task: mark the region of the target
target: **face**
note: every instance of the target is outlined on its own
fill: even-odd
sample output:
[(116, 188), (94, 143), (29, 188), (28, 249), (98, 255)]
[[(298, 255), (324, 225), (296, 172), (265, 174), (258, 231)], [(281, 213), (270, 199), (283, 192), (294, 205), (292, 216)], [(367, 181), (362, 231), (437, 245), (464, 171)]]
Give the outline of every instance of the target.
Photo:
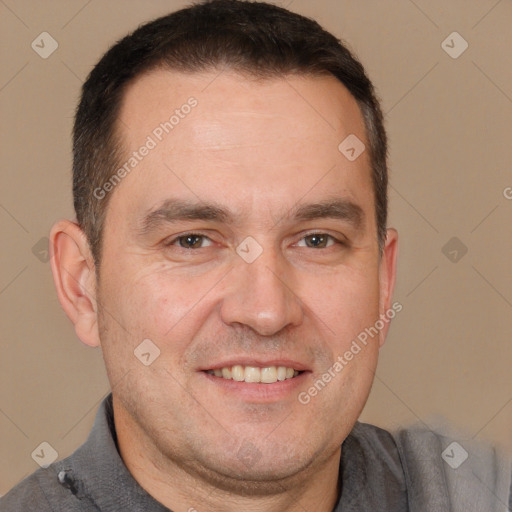
[[(110, 381), (113, 388), (116, 420), (145, 443), (147, 449), (195, 474), (210, 478), (260, 481), (291, 477), (332, 459), (357, 419), (368, 396), (377, 362), (380, 336), (370, 339), (350, 361), (343, 357), (359, 334), (374, 325), (389, 304), (387, 275), (378, 251), (375, 209), (368, 151), (351, 162), (337, 147), (351, 133), (367, 144), (363, 120), (355, 100), (338, 81), (330, 77), (289, 77), (258, 81), (230, 73), (178, 74), (160, 70), (139, 78), (127, 91), (120, 115), (120, 130), (128, 160), (137, 151), (133, 165), (113, 191), (107, 211), (98, 291), (100, 340)], [(171, 128), (160, 125), (174, 115)]]

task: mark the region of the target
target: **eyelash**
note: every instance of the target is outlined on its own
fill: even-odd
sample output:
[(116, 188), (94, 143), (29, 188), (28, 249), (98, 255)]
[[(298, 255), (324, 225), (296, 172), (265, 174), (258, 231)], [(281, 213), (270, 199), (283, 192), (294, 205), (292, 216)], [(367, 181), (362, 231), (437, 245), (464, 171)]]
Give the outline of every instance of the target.
[[(347, 245), (346, 243), (330, 234), (323, 232), (319, 231), (316, 231), (305, 234), (300, 240), (316, 235), (323, 235), (334, 241), (333, 245), (326, 247), (322, 247), (319, 249), (327, 249), (332, 246), (337, 244), (343, 246)], [(168, 241), (164, 243), (165, 247), (170, 247), (180, 240), (188, 237), (193, 236), (205, 238), (212, 241), (208, 236), (202, 233), (196, 232), (190, 232), (175, 237)], [(189, 248), (178, 246), (178, 248), (186, 251), (190, 251), (202, 249), (205, 247), (201, 247), (197, 249)], [(307, 248), (316, 249), (313, 247), (305, 247)]]

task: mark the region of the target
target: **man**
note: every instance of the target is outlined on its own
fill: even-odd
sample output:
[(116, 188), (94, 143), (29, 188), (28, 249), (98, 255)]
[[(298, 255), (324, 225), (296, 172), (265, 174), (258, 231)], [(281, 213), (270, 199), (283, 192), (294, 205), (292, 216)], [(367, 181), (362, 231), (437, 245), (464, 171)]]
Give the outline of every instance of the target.
[(235, 511), (454, 510), (463, 503), (466, 510), (503, 510), (508, 475), (497, 477), (486, 472), (503, 468), (492, 450), (480, 452), (456, 474), (440, 457), (447, 441), (426, 430), (404, 430), (394, 436), (376, 427), (357, 422), (371, 388), (378, 356), (392, 318), (402, 306), (392, 301), (396, 270), (397, 232), (386, 226), (387, 199), (386, 138), (378, 101), (362, 67), (342, 44), (312, 21), (272, 5), (231, 0), (214, 0), (171, 14), (139, 28), (108, 51), (85, 82), (74, 128), (74, 199), (77, 221), (60, 221), (51, 229), (52, 268), (59, 299), (79, 338), (88, 345), (101, 347), (113, 393), (101, 405), (89, 440), (71, 456), (29, 476), (0, 502), (3, 511)]

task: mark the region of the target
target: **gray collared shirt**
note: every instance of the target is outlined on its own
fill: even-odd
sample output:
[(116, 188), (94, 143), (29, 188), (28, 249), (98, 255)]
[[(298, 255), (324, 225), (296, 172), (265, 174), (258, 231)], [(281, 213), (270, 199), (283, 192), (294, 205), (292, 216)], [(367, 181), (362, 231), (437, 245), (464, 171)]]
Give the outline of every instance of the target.
[[(441, 447), (440, 439), (428, 431), (428, 437), (419, 432), (412, 434), (408, 431), (394, 437), (386, 431), (374, 426), (357, 422), (352, 431), (343, 443), (339, 475), (340, 496), (333, 512), (389, 511), (396, 512), (446, 512), (460, 509), (452, 508), (444, 474), (445, 469), (440, 457), (427, 453)], [(137, 483), (124, 464), (118, 452), (112, 405), (111, 393), (102, 403), (98, 411), (93, 428), (86, 442), (67, 458), (54, 463), (47, 468), (38, 470), (16, 486), (0, 500), (0, 512), (166, 512), (170, 511), (150, 495)], [(473, 509), (484, 512), (499, 510), (506, 511), (506, 504), (503, 508)]]

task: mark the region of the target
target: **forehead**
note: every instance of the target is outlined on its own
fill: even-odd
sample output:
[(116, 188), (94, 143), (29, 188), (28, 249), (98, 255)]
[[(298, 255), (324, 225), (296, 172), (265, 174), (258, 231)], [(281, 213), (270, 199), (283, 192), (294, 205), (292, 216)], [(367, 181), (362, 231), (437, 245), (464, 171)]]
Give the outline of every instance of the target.
[[(198, 73), (185, 73), (156, 69), (137, 78), (125, 91), (120, 115), (121, 121), (119, 128), (130, 146), (136, 145), (141, 136), (153, 132), (158, 125), (166, 121), (192, 97), (196, 98), (199, 108), (193, 109), (193, 130), (187, 130), (187, 123), (172, 132), (169, 142), (211, 143), (211, 149), (229, 149), (230, 143), (254, 142), (257, 135), (260, 141), (270, 140), (277, 130), (287, 123), (292, 129), (289, 133), (281, 133), (280, 139), (305, 139), (325, 137), (325, 143), (336, 142), (349, 128), (364, 138), (365, 132), (363, 119), (356, 101), (344, 85), (333, 76), (287, 75), (261, 79), (227, 70), (214, 70)], [(237, 122), (245, 122), (249, 120), (254, 122), (250, 129), (235, 133), (227, 133)], [(213, 127), (217, 132), (217, 139), (210, 139)], [(135, 121), (135, 124), (124, 125), (123, 120)], [(222, 141), (219, 136), (229, 135), (229, 139)], [(306, 123), (294, 124), (299, 119)]]
[[(257, 205), (264, 211), (287, 208), (307, 196), (313, 200), (327, 196), (340, 195), (373, 206), (373, 198), (369, 156), (366, 150), (354, 161), (350, 161), (338, 148), (348, 136), (355, 136), (367, 146), (364, 122), (356, 101), (342, 84), (332, 76), (300, 76), (292, 75), (259, 80), (230, 71), (215, 71), (199, 73), (180, 73), (159, 69), (140, 77), (128, 87), (123, 100), (118, 126), (126, 156), (125, 163), (144, 146), (151, 147), (141, 159), (138, 154), (136, 164), (117, 187), (111, 201), (120, 205), (129, 201), (131, 210), (127, 214), (144, 211), (177, 194), (198, 200), (213, 199), (230, 203), (234, 212), (257, 212)], [(285, 196), (290, 200), (282, 203)]]

